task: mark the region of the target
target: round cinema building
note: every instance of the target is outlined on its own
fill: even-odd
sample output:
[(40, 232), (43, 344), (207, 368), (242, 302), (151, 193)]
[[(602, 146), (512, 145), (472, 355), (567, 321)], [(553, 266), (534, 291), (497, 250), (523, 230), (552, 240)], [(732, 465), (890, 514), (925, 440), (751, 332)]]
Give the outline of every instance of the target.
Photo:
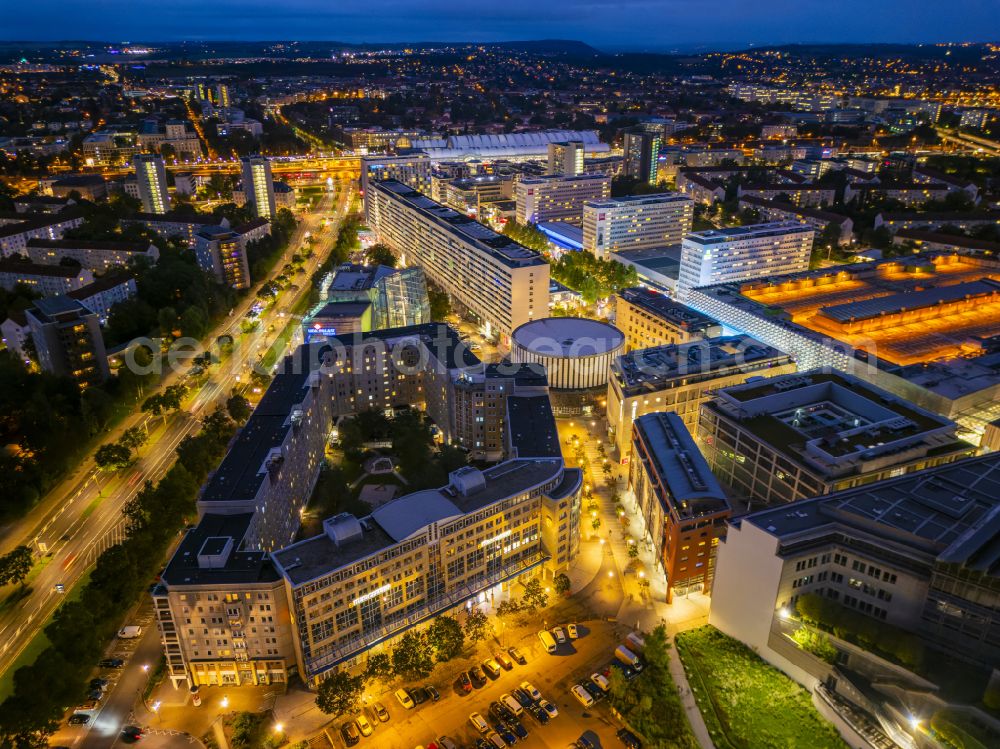
[(512, 331), (510, 360), (517, 363), (537, 363), (545, 366), (554, 410), (557, 416), (575, 415), (590, 409), (595, 400), (606, 395), (610, 364), (623, 351), (625, 336), (619, 329), (607, 323), (589, 319), (569, 317), (551, 317), (525, 323)]

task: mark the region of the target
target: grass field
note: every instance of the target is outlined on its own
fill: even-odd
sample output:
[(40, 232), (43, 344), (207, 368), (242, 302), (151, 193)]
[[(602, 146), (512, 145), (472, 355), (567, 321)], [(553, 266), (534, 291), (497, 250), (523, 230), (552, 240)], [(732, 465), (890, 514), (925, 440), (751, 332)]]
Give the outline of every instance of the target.
[(747, 647), (709, 626), (677, 634), (676, 643), (698, 704), (717, 749), (785, 749), (789, 747), (809, 747), (813, 749), (847, 749), (847, 745), (814, 708), (808, 692), (781, 672), (769, 665)]

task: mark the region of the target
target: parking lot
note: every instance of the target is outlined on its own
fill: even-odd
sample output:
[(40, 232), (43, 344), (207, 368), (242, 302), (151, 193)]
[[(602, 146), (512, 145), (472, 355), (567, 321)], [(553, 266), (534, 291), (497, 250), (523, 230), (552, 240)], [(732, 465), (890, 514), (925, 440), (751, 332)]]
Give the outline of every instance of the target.
[[(385, 723), (373, 723), (374, 735), (360, 739), (357, 749), (374, 748), (411, 749), (417, 746), (426, 746), (445, 734), (462, 747), (475, 747), (476, 739), (482, 736), (469, 722), (469, 715), (478, 711), (491, 725), (496, 722), (490, 715), (490, 704), (505, 694), (511, 694), (522, 682), (527, 681), (558, 709), (558, 715), (543, 726), (526, 711), (519, 719), (529, 735), (517, 741), (517, 746), (532, 749), (556, 747), (565, 749), (583, 735), (597, 747), (618, 747), (620, 743), (614, 734), (622, 725), (613, 719), (605, 699), (586, 709), (569, 691), (574, 683), (587, 681), (591, 673), (604, 669), (613, 659), (613, 651), (618, 642), (610, 624), (598, 620), (579, 625), (579, 638), (560, 645), (554, 654), (546, 653), (536, 635), (516, 644), (526, 659), (526, 665), (514, 664), (512, 670), (502, 670), (495, 679), (488, 676), (485, 685), (464, 694), (457, 680), (447, 684), (430, 681), (441, 693), (440, 701), (423, 703), (407, 710), (389, 693), (379, 698), (388, 710), (391, 719)], [(342, 747), (345, 743), (339, 731), (341, 721), (328, 730), (335, 746)], [(421, 684), (409, 684), (410, 689)]]

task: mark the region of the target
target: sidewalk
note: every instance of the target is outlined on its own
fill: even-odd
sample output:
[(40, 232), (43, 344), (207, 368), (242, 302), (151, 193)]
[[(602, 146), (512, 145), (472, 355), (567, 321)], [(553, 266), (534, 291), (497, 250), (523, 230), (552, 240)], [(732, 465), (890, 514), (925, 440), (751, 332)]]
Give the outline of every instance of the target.
[(714, 749), (714, 744), (694, 697), (678, 653), (675, 646), (669, 652), (669, 668), (672, 676), (679, 690), (681, 701), (683, 705), (693, 732), (702, 749)]

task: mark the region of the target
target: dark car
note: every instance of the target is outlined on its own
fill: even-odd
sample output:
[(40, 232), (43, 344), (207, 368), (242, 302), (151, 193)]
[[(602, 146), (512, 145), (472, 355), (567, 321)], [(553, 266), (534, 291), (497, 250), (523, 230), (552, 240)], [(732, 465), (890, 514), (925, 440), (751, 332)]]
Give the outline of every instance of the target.
[(504, 669), (509, 671), (513, 669), (513, 663), (510, 658), (501, 651), (497, 651), (494, 655), (494, 660)]
[(536, 705), (532, 704), (531, 706), (525, 708), (528, 713), (541, 725), (545, 725), (550, 719), (545, 710)]
[(508, 745), (514, 745), (517, 741), (517, 737), (503, 722), (497, 722), (494, 727), (496, 731)]
[(100, 678), (92, 678), (89, 683), (89, 689), (103, 689), (108, 686), (110, 682), (106, 679)]
[(417, 687), (408, 691), (415, 705), (421, 704), (431, 699), (427, 689), (423, 687)]
[(641, 741), (636, 735), (626, 728), (622, 728), (616, 734), (623, 745), (629, 749), (641, 749), (642, 745)]
[(587, 680), (582, 683), (583, 688), (592, 696), (595, 702), (599, 701), (605, 698), (606, 694), (599, 686), (588, 680)]
[(424, 688), (431, 700), (435, 702), (439, 700), (441, 696), (438, 690), (434, 686), (430, 685), (426, 685)]
[(593, 742), (585, 736), (580, 736), (576, 743), (576, 747), (579, 749), (596, 749), (596, 748)]
[(68, 720), (69, 725), (85, 725), (90, 722), (91, 716), (83, 713), (73, 713)]
[(458, 680), (459, 686), (462, 692), (466, 693), (470, 693), (473, 688), (472, 682), (468, 672), (463, 672), (459, 675)]
[(526, 659), (516, 647), (508, 647), (508, 653), (513, 660), (520, 665), (526, 665)]
[(516, 718), (505, 722), (505, 725), (516, 734), (519, 739), (524, 739), (529, 735), (527, 730)]
[(141, 727), (133, 725), (126, 725), (121, 732), (121, 736), (124, 742), (129, 743), (134, 743), (143, 737), (143, 731)]
[(476, 739), (476, 749), (494, 749), (493, 745), (486, 739), (481, 737)]
[(98, 666), (104, 668), (111, 668), (115, 669), (123, 667), (125, 663), (124, 659), (118, 658), (106, 658), (98, 661)]
[(530, 707), (535, 703), (528, 692), (520, 688), (514, 688), (511, 693), (512, 695), (522, 707), (526, 708)]
[(97, 701), (101, 700), (104, 695), (104, 691), (102, 688), (90, 689), (87, 695), (87, 700)]
[(495, 701), (490, 704), (489, 711), (490, 715), (497, 720), (502, 721), (510, 720), (515, 717), (510, 709), (505, 705), (498, 701)]
[(360, 734), (354, 722), (355, 721), (347, 721), (341, 727), (340, 732), (344, 741), (347, 746), (354, 746), (360, 741)]
[(478, 688), (484, 686), (487, 682), (486, 676), (481, 667), (477, 666), (473, 666), (469, 671), (470, 678), (474, 686)]
[(638, 673), (633, 667), (615, 660), (604, 671), (604, 675), (609, 678), (612, 667), (621, 671), (626, 680), (630, 680), (636, 677)]

